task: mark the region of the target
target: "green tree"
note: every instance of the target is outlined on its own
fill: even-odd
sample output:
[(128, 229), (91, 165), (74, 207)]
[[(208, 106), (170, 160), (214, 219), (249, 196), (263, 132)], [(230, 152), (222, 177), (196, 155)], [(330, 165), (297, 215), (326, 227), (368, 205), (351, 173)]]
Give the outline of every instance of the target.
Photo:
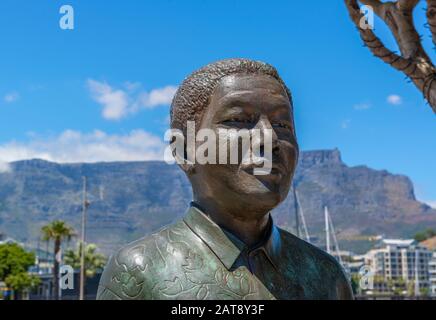
[(435, 236), (436, 236), (436, 230), (429, 228), (421, 232), (415, 234), (414, 239), (419, 242), (421, 242), (431, 238)]
[(5, 282), (7, 286), (20, 296), (23, 291), (33, 288), (39, 284), (39, 278), (28, 274), (28, 268), (35, 264), (35, 255), (31, 252), (27, 251), (18, 244), (13, 243), (11, 244), (4, 244), (0, 245), (0, 280)]
[(41, 231), (43, 236), (43, 240), (48, 241), (54, 241), (54, 256), (53, 281), (53, 296), (55, 300), (59, 300), (59, 266), (60, 258), (59, 258), (61, 247), (62, 241), (67, 240), (69, 241), (75, 234), (74, 229), (68, 225), (65, 221), (56, 220), (42, 227)]
[(405, 283), (403, 279), (394, 279), (396, 280), (391, 279), (389, 280), (388, 281), (388, 288), (391, 293), (396, 297), (398, 297), (402, 295), (404, 290), (405, 290)]
[[(97, 252), (97, 246), (94, 244), (89, 244), (85, 246), (85, 261), (84, 266), (86, 278), (91, 278), (96, 275), (98, 271), (104, 268), (107, 259), (104, 255)], [(80, 242), (77, 247), (76, 251), (72, 250), (66, 251), (65, 256), (65, 263), (72, 266), (75, 269), (80, 269), (81, 265), (81, 261), (82, 243)], [(86, 279), (84, 279), (84, 283), (86, 283)]]
[(414, 297), (415, 295), (415, 281), (411, 280), (413, 281), (410, 281), (406, 284), (407, 294), (409, 297)]
[(27, 272), (27, 269), (35, 263), (35, 256), (33, 253), (25, 251), (22, 247), (17, 244), (14, 243), (10, 244), (4, 244), (0, 245), (0, 279), (4, 280), (8, 275), (13, 274), (24, 272)]
[[(86, 277), (90, 278), (94, 276), (99, 270), (103, 269), (106, 263), (106, 257), (102, 254), (97, 252), (97, 246), (94, 244), (88, 244), (85, 248), (85, 271)], [(76, 251), (72, 250), (67, 250), (64, 255), (65, 263), (72, 266), (75, 269), (80, 269), (82, 243), (79, 243), (77, 247)]]
[(19, 297), (27, 290), (37, 287), (41, 282), (40, 278), (34, 275), (30, 275), (29, 273), (25, 272), (20, 272), (22, 273), (12, 274), (8, 275), (5, 280), (6, 286), (13, 290), (14, 292), (18, 294)]
[(430, 295), (430, 289), (428, 288), (421, 288), (420, 291), (421, 296), (424, 298), (428, 298)]
[(354, 295), (360, 295), (361, 293), (360, 286), (360, 282), (361, 276), (358, 274), (352, 274), (351, 279), (351, 285), (353, 292)]

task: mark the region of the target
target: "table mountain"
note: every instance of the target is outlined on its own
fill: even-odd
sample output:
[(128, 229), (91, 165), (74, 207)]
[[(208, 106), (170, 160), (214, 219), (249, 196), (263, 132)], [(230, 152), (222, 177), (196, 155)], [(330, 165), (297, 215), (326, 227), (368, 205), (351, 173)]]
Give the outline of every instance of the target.
[[(39, 160), (28, 160), (11, 163), (11, 172), (0, 173), (0, 233), (5, 233), (31, 246), (37, 246), (40, 227), (53, 219), (64, 219), (79, 231), (82, 204), (82, 176), (88, 176), (89, 198), (91, 202), (88, 213), (88, 240), (97, 243), (104, 252), (109, 253), (123, 244), (153, 231), (182, 216), (191, 198), (190, 184), (179, 167), (161, 162), (126, 162), (79, 164), (60, 164)], [(302, 152), (294, 182), (307, 223), (310, 235), (323, 239), (323, 207), (328, 206), (342, 247), (363, 251), (361, 243), (368, 236), (381, 234), (391, 237), (410, 237), (416, 232), (429, 227), (436, 227), (436, 210), (416, 200), (412, 183), (409, 178), (384, 171), (377, 171), (364, 166), (350, 167), (343, 163), (339, 150)], [(292, 191), (286, 201), (274, 211), (276, 223), (292, 232), (294, 228), (294, 199)]]

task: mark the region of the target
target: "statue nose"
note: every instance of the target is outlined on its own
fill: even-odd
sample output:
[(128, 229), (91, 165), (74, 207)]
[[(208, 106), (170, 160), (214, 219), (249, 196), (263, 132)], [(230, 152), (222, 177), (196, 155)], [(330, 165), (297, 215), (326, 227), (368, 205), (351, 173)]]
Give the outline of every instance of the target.
[(262, 139), (261, 140), (261, 153), (263, 153), (264, 146), (265, 140), (264, 138), (266, 130), (270, 130), (271, 135), (272, 139), (272, 150), (273, 154), (277, 153), (279, 150), (278, 138), (274, 129), (271, 123), (268, 118), (268, 117), (264, 116), (260, 116), (259, 120), (254, 129), (256, 129), (260, 130)]

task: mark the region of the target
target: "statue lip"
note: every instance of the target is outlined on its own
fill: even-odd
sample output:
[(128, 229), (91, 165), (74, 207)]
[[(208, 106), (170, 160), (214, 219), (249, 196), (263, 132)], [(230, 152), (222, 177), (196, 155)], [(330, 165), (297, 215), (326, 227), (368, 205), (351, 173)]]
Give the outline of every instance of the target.
[[(263, 177), (272, 176), (277, 176), (281, 178), (281, 177), (285, 175), (286, 171), (287, 170), (284, 170), (283, 166), (279, 164), (272, 164), (269, 174), (263, 175), (257, 175), (260, 176), (265, 176)], [(250, 164), (246, 165), (241, 165), (241, 169), (246, 172), (252, 175), (254, 175), (254, 169), (259, 168), (257, 169), (261, 169), (264, 168), (264, 164)]]

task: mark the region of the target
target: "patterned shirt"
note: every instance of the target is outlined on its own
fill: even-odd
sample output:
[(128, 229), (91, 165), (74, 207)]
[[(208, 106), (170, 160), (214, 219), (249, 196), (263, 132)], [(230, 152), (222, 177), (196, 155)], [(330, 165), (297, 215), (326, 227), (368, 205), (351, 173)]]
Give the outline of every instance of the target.
[(172, 225), (164, 228), (158, 232), (130, 244), (118, 251), (109, 261), (101, 278), (97, 298), (101, 300), (116, 299), (122, 300), (167, 299), (197, 300), (212, 299), (216, 300), (297, 299), (351, 299), (352, 295), (349, 283), (339, 263), (332, 257), (323, 251), (275, 226), (271, 217), (265, 236), (257, 245), (250, 247), (226, 230), (216, 224), (197, 206), (191, 206), (184, 218)]

